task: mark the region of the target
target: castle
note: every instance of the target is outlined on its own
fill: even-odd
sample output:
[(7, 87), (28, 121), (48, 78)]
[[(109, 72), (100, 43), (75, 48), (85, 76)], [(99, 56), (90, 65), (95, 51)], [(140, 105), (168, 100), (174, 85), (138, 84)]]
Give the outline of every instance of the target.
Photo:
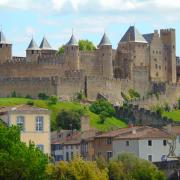
[(165, 89), (173, 84), (177, 84), (176, 59), (176, 46), (175, 29), (161, 29), (159, 34), (157, 30), (149, 34), (140, 34), (138, 30), (133, 26), (131, 25), (119, 42), (117, 49), (113, 49), (109, 39), (105, 33), (96, 49), (92, 51), (79, 51), (78, 43), (73, 33), (64, 49), (64, 53), (58, 55), (56, 50), (52, 49), (46, 38), (44, 37), (39, 47), (37, 45), (33, 38), (32, 39), (26, 51), (26, 57), (16, 57), (12, 56), (12, 44), (7, 41), (2, 31), (0, 34), (0, 97), (9, 97), (14, 90), (18, 96), (24, 96), (29, 95), (36, 98), (39, 93), (45, 93), (48, 95), (56, 95), (61, 98), (68, 99), (72, 98), (77, 92), (83, 91), (89, 100), (95, 100), (99, 94), (113, 102), (119, 102), (122, 100), (121, 93), (126, 92), (130, 89), (134, 89), (144, 96), (148, 93), (157, 90)]

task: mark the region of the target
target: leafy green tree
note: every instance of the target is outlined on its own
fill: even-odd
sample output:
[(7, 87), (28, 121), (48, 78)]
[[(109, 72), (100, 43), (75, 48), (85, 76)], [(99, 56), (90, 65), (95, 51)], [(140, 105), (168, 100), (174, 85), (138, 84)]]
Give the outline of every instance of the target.
[(89, 161), (85, 161), (81, 158), (79, 157), (75, 157), (72, 161), (68, 162), (61, 161), (59, 164), (55, 165), (52, 164), (48, 166), (47, 170), (48, 178), (54, 180), (108, 180), (108, 178), (107, 169), (100, 170), (97, 166), (96, 162)]
[(148, 161), (139, 158), (133, 154), (124, 153), (120, 155), (115, 159), (110, 161), (112, 162), (109, 163), (109, 176), (110, 180), (132, 179), (145, 180), (156, 180), (156, 179), (160, 180), (164, 180), (166, 179), (164, 174), (160, 171), (159, 171), (155, 165)]
[(80, 130), (81, 126), (80, 120), (82, 115), (84, 114), (84, 111), (82, 110), (65, 110), (65, 109), (60, 112), (59, 113), (56, 119), (56, 124), (57, 128), (67, 129), (72, 130), (70, 129), (75, 129)]
[(100, 119), (100, 123), (102, 123), (102, 125), (105, 121), (107, 117), (111, 117), (115, 115), (115, 110), (111, 103), (107, 102), (109, 101), (103, 100), (99, 100), (95, 101), (94, 103), (92, 103), (90, 107), (89, 106), (90, 111), (95, 112), (93, 113), (99, 114)]
[(63, 54), (64, 52), (64, 45), (60, 46), (62, 47), (59, 47), (57, 54)]
[(11, 180), (9, 179), (17, 180), (32, 179), (32, 175), (34, 179), (41, 180), (45, 179), (45, 173), (46, 167), (48, 163), (48, 159), (47, 155), (44, 154), (32, 143), (31, 142), (27, 148), (26, 144), (20, 141), (20, 130), (19, 128), (14, 126), (12, 127), (6, 127), (5, 125), (1, 124), (0, 125), (0, 175), (0, 179), (4, 179)]
[(180, 97), (178, 100), (178, 109), (180, 109)]
[(96, 49), (96, 48), (92, 42), (88, 40), (79, 40), (78, 45), (79, 43), (79, 50), (82, 51), (91, 51)]
[(49, 103), (49, 105), (53, 105), (57, 104), (58, 100), (58, 97), (56, 96), (51, 96), (49, 99), (48, 105)]
[[(79, 40), (78, 44), (79, 46), (79, 50), (82, 51), (91, 51), (96, 49), (95, 45), (93, 44), (94, 43), (88, 40)], [(66, 45), (61, 45), (63, 46), (59, 47), (57, 54), (63, 54), (64, 52), (64, 46)]]
[(106, 100), (98, 100), (96, 101), (95, 102), (91, 104), (90, 108), (90, 112), (91, 111), (97, 114), (102, 114), (102, 111), (105, 115), (105, 112), (107, 117), (111, 117), (115, 115), (115, 110), (112, 104)]

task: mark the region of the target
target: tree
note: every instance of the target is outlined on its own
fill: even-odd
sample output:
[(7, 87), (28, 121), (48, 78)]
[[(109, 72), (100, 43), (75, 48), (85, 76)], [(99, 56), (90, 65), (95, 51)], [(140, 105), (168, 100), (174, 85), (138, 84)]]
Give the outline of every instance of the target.
[(89, 107), (90, 111), (91, 111), (102, 116), (102, 120), (103, 119), (106, 117), (111, 117), (115, 115), (115, 110), (111, 103), (107, 102), (109, 101), (103, 100), (99, 100), (95, 101), (95, 102), (91, 104), (90, 109)]
[(6, 127), (5, 125), (1, 124), (0, 125), (0, 175), (0, 179), (12, 179), (16, 180), (27, 179), (31, 179), (33, 174), (34, 178), (39, 180), (45, 178), (45, 170), (48, 163), (48, 159), (47, 155), (44, 154), (32, 143), (31, 142), (27, 148), (26, 144), (20, 141), (20, 130), (19, 128), (14, 126), (12, 127)]
[[(94, 43), (88, 40), (79, 40), (78, 44), (79, 46), (79, 50), (82, 51), (91, 51), (96, 49), (95, 45), (93, 44)], [(64, 52), (64, 46), (66, 45), (61, 45), (63, 46), (59, 47), (57, 54), (63, 54)]]
[(83, 110), (65, 110), (65, 109), (60, 112), (59, 113), (56, 120), (56, 124), (57, 128), (67, 129), (71, 130), (72, 129), (80, 130), (81, 126), (80, 120), (81, 116), (85, 113), (84, 112)]
[(164, 174), (160, 171), (159, 171), (155, 165), (148, 161), (139, 158), (133, 154), (124, 153), (120, 155), (115, 159), (110, 161), (109, 166), (109, 176), (110, 180), (132, 179), (145, 180), (153, 180), (157, 179), (160, 180), (164, 180), (166, 179)]
[(59, 164), (55, 165), (52, 164), (48, 166), (47, 170), (48, 178), (54, 180), (108, 180), (108, 178), (107, 169), (100, 170), (97, 166), (96, 162), (86, 161), (85, 161), (81, 158), (77, 156), (78, 157), (74, 157), (74, 158), (72, 161), (68, 162), (61, 161)]
[(53, 105), (57, 104), (58, 100), (58, 97), (56, 96), (51, 96), (49, 99), (48, 105), (49, 103), (49, 105)]
[(64, 45), (62, 45), (62, 46), (58, 48), (58, 50), (57, 54), (63, 54), (64, 52)]
[(91, 51), (96, 49), (96, 48), (92, 42), (88, 40), (79, 40), (78, 44), (79, 46), (79, 50), (82, 51)]

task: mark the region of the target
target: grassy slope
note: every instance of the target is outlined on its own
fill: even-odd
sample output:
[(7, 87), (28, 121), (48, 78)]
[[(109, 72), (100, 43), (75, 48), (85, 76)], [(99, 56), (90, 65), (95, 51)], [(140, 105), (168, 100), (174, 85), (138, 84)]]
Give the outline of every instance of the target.
[(92, 127), (96, 127), (98, 130), (105, 131), (111, 130), (113, 128), (122, 127), (126, 127), (127, 125), (122, 121), (113, 117), (114, 118), (108, 118), (105, 122), (104, 124), (100, 124), (99, 121), (99, 116), (89, 111), (88, 107), (78, 103), (70, 102), (60, 102), (55, 105), (48, 105), (46, 101), (40, 100), (32, 100), (24, 98), (0, 98), (0, 106), (12, 106), (21, 104), (25, 104), (29, 101), (33, 101), (35, 106), (37, 106), (43, 108), (47, 108), (51, 110), (52, 111), (51, 115), (52, 125), (53, 126), (57, 115), (59, 111), (60, 111), (63, 109), (86, 109), (86, 113), (90, 116), (90, 124)]
[(175, 121), (180, 121), (180, 110), (175, 110), (177, 111), (168, 112), (164, 112), (163, 115), (164, 116), (170, 118)]

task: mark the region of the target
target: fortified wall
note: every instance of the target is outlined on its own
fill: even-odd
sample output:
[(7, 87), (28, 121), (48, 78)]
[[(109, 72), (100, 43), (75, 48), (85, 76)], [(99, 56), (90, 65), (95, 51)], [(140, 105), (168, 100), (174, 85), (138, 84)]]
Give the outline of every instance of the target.
[(14, 78), (1, 77), (0, 80), (0, 97), (10, 97), (12, 93), (13, 92), (15, 91), (17, 96), (21, 96), (24, 97), (28, 95), (33, 96), (31, 97), (35, 98), (39, 95), (38, 94), (43, 92), (50, 96), (50, 95), (57, 94), (57, 80), (55, 77), (49, 78), (43, 78), (45, 77), (39, 78), (18, 78), (14, 77)]

